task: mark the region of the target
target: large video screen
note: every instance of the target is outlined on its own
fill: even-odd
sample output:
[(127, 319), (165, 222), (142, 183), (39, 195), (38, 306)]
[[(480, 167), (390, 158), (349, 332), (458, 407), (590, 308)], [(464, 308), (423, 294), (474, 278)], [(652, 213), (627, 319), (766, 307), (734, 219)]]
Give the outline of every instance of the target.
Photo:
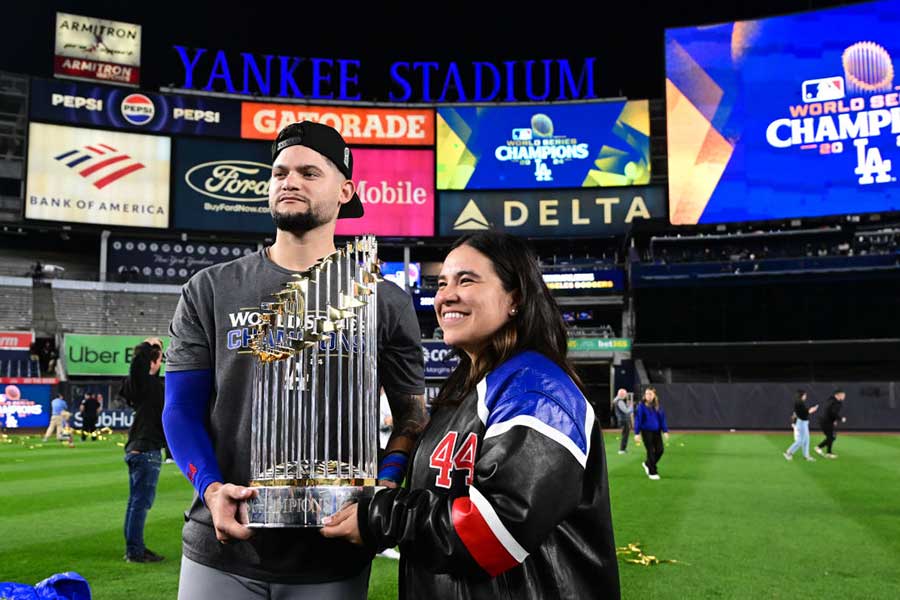
[(437, 121), (437, 186), (439, 190), (489, 190), (562, 188), (643, 185), (650, 182), (649, 137), (649, 105), (647, 101), (607, 101), (599, 102), (547, 105), (438, 108)]
[(156, 228), (168, 228), (169, 221), (170, 138), (166, 137), (34, 123), (29, 125), (25, 212), (26, 218), (51, 221)]
[(900, 42), (896, 34), (900, 21), (900, 0), (890, 0), (757, 20), (667, 30), (665, 34), (669, 207), (672, 224), (716, 223), (893, 211), (900, 210), (900, 195), (895, 170), (900, 153), (900, 101), (894, 56), (900, 56)]

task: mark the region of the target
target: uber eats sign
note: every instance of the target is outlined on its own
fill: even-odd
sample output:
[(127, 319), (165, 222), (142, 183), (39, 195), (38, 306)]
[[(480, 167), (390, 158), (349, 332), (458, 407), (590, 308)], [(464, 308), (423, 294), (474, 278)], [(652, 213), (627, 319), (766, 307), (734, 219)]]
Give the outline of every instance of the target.
[[(149, 336), (125, 335), (94, 335), (66, 334), (64, 340), (64, 354), (67, 373), (72, 375), (128, 376), (134, 348)], [(169, 341), (167, 337), (161, 337), (164, 351), (168, 346)], [(164, 374), (165, 364), (160, 372)]]

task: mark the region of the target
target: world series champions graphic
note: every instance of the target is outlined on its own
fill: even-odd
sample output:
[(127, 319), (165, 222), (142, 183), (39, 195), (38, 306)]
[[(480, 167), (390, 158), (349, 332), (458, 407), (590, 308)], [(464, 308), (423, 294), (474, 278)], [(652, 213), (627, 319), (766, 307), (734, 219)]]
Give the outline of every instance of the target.
[(900, 22), (900, 2), (892, 1), (768, 19), (737, 22), (702, 28), (677, 29), (666, 31), (668, 152), (670, 215), (672, 224), (731, 222), (900, 210), (895, 164), (900, 150), (900, 86), (896, 80), (895, 61), (900, 52), (893, 33)]

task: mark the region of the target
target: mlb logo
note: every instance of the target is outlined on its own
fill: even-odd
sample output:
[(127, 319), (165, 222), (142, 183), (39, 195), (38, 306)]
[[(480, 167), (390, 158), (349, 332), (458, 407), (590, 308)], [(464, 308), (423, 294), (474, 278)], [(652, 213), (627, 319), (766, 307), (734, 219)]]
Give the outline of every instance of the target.
[(153, 101), (148, 97), (142, 94), (130, 94), (123, 99), (120, 108), (122, 116), (129, 124), (143, 126), (152, 120), (155, 113), (155, 107)]
[(807, 80), (802, 83), (802, 100), (807, 103), (841, 99), (845, 97), (845, 87), (843, 77), (837, 76), (818, 79)]
[(532, 128), (514, 128), (512, 131), (512, 139), (515, 140), (527, 141), (532, 139)]

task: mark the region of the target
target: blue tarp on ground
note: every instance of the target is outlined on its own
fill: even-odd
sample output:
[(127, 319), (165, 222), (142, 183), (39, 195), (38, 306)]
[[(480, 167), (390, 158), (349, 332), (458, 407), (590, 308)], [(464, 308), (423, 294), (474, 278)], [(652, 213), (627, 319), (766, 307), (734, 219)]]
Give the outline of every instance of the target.
[(33, 586), (12, 582), (0, 582), (0, 600), (91, 600), (91, 592), (88, 583), (82, 576), (75, 572), (64, 572), (53, 575)]

